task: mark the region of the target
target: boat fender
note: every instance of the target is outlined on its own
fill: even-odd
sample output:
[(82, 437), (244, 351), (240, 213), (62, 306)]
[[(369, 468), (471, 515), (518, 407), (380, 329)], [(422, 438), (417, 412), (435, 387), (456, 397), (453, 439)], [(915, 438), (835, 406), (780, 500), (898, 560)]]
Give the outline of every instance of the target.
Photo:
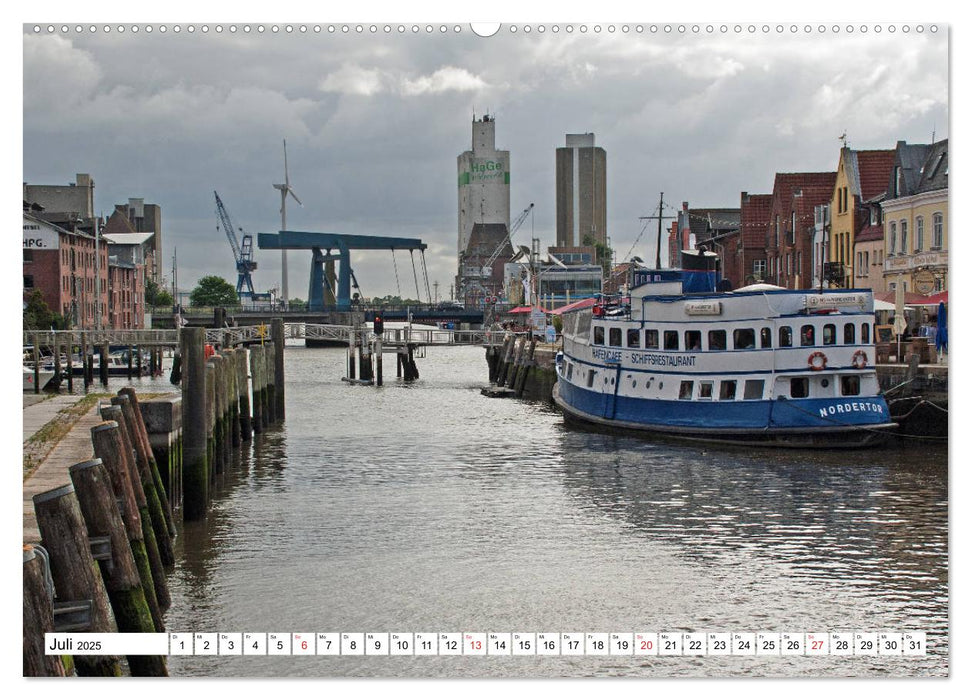
[(862, 369), (866, 367), (868, 360), (866, 353), (862, 350), (859, 350), (854, 353), (852, 360), (853, 366), (857, 369)]
[(826, 355), (820, 351), (816, 351), (809, 355), (808, 361), (809, 367), (814, 371), (819, 371), (825, 369), (828, 361)]
[(592, 313), (594, 317), (600, 317), (602, 314), (602, 310), (600, 306), (596, 304), (593, 308)]

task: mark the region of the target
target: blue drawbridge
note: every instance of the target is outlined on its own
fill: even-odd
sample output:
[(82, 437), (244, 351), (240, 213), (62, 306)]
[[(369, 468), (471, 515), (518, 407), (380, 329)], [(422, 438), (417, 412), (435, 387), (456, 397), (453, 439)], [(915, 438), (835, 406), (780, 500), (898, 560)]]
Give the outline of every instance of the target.
[(350, 250), (396, 250), (421, 251), (424, 268), (424, 251), (428, 246), (419, 239), (362, 235), (295, 231), (281, 231), (277, 233), (258, 233), (258, 248), (270, 250), (311, 250), (312, 254), (308, 301), (308, 311), (326, 311), (325, 298), (325, 262), (338, 260), (339, 266), (337, 282), (336, 311), (347, 311), (351, 309), (351, 281), (354, 276), (350, 263)]

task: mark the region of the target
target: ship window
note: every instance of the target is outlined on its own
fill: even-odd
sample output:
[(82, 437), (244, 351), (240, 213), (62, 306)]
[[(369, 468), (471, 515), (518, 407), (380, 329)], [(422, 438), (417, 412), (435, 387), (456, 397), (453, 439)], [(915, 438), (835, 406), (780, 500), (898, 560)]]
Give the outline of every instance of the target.
[(702, 336), (701, 331), (695, 330), (690, 330), (684, 332), (685, 340), (685, 350), (701, 350), (701, 338)]
[(609, 329), (609, 345), (612, 346), (617, 347), (622, 345), (622, 329), (617, 327), (613, 327)]
[(726, 347), (726, 332), (723, 330), (711, 330), (708, 334), (708, 346), (709, 350), (724, 350)]
[(811, 346), (815, 345), (814, 332), (814, 326), (810, 325), (803, 325), (801, 331), (801, 346)]
[(733, 340), (735, 349), (749, 349), (755, 347), (755, 330), (747, 327), (742, 329), (736, 329), (733, 333)]
[(589, 370), (588, 375), (587, 383), (587, 387), (590, 388), (593, 386), (595, 377), (597, 372), (593, 370)]
[(855, 396), (860, 394), (860, 378), (856, 375), (845, 375), (841, 377), (841, 392), (843, 396)]
[(633, 348), (640, 348), (640, 329), (628, 329), (627, 336), (627, 346)]
[(679, 400), (689, 400), (692, 398), (693, 388), (693, 381), (682, 381), (680, 386), (679, 395)]
[(792, 347), (792, 328), (789, 326), (779, 326), (779, 347)]
[(762, 398), (764, 387), (764, 380), (759, 379), (759, 380), (750, 379), (745, 381), (743, 398), (746, 400), (757, 400)]
[(861, 327), (861, 343), (866, 344), (870, 343), (870, 323), (864, 323)]
[(594, 326), (594, 339), (593, 343), (596, 345), (604, 345), (604, 328), (601, 326)]
[(589, 336), (592, 318), (592, 313), (588, 308), (578, 313), (576, 334), (578, 339), (585, 341)]
[(855, 324), (851, 323), (846, 323), (844, 326), (844, 336), (843, 340), (844, 344), (850, 345), (855, 344)]
[(825, 324), (823, 327), (823, 345), (831, 345), (836, 344), (836, 329), (835, 324)]
[(720, 385), (720, 389), (719, 400), (735, 400), (737, 384), (735, 380), (723, 380)]
[(790, 389), (789, 394), (791, 398), (804, 398), (808, 397), (809, 389), (809, 381), (807, 377), (798, 377), (790, 379)]
[(772, 348), (772, 335), (771, 328), (767, 327), (763, 327), (760, 332), (761, 344), (761, 348)]
[(677, 331), (667, 330), (664, 333), (664, 350), (679, 350), (678, 339), (678, 335)]
[(657, 349), (659, 346), (658, 330), (654, 329), (645, 329), (645, 348), (652, 349)]
[(699, 383), (699, 399), (711, 400), (713, 393), (713, 382), (709, 381), (703, 381)]

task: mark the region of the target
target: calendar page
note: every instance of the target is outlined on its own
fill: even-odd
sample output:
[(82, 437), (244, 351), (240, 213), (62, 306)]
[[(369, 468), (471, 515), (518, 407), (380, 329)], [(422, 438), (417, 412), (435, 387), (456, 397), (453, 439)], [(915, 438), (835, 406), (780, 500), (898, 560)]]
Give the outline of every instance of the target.
[[(861, 20), (724, 7), (666, 22), (680, 12), (588, 7), (523, 21), (468, 22), (496, 14), (484, 6), (429, 13), (396, 5), (380, 17), (325, 21), (334, 8), (263, 8), (206, 15), (206, 21), (136, 21), (74, 7), (23, 18), (24, 542), (24, 675), (341, 679), (944, 679), (951, 675), (948, 428), (950, 25), (910, 5)], [(689, 290), (709, 273), (718, 289)]]

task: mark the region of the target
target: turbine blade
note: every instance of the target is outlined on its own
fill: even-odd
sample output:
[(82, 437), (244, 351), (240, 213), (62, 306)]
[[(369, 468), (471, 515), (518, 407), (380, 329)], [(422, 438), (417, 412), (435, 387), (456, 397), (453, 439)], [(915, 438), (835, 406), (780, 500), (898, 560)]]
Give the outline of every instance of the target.
[(287, 191), (297, 202), (300, 206), (302, 206), (302, 202), (300, 200), (296, 195), (291, 188), (287, 187)]
[(287, 161), (286, 142), (284, 138), (283, 143), (284, 148), (285, 168), (285, 183), (289, 189), (288, 166)]

